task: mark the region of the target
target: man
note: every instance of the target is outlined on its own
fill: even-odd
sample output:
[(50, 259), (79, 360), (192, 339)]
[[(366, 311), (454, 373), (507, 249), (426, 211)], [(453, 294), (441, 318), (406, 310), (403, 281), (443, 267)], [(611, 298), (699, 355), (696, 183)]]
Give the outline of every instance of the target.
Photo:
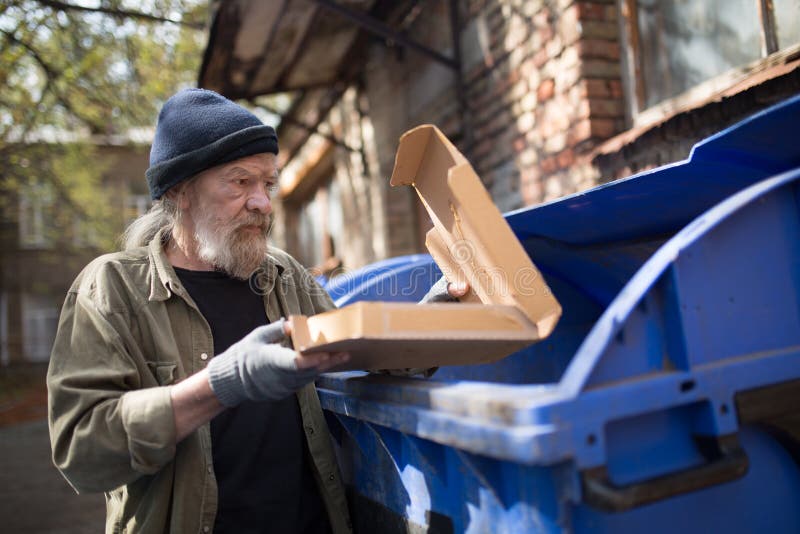
[[(289, 347), (290, 326), (282, 318), (292, 314), (312, 315), (333, 308), (332, 300), (291, 256), (267, 245), (271, 209), (270, 195), (277, 181), (275, 132), (243, 108), (211, 91), (190, 88), (171, 97), (160, 112), (146, 176), (155, 207), (125, 230), (126, 251), (100, 257), (87, 266), (72, 285), (63, 307), (48, 374), (50, 432), (54, 463), (78, 492), (106, 492), (107, 532), (351, 532), (344, 492), (313, 381), (318, 374), (347, 360), (347, 354), (300, 355)], [(446, 289), (439, 283), (435, 299)]]

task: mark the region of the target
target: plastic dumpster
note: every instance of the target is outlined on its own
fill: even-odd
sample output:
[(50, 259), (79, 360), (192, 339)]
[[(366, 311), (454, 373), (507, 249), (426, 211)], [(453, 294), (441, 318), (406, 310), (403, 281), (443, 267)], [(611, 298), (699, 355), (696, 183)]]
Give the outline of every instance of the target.
[(357, 531), (502, 532), (800, 532), (800, 166), (800, 147), (795, 140), (800, 111), (800, 96), (773, 107), (696, 145), (688, 160), (537, 207), (508, 214), (507, 219), (564, 307), (564, 316), (550, 339), (491, 365), (442, 368), (429, 380), (349, 373), (321, 376), (318, 387), (350, 492)]
[(441, 272), (429, 254), (416, 254), (387, 259), (332, 278), (323, 286), (330, 295), (338, 307), (364, 300), (401, 301), (416, 301), (422, 298), (435, 281), (441, 276)]

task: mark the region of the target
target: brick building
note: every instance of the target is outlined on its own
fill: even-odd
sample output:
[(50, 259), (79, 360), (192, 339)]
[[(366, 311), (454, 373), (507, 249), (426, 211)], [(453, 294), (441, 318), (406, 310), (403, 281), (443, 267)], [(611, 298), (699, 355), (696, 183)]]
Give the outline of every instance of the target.
[[(27, 145), (15, 151), (21, 155), (13, 168), (6, 167), (0, 174), (0, 183), (19, 180), (19, 186), (10, 189), (5, 187), (0, 212), (0, 367), (23, 363), (41, 363), (49, 360), (61, 308), (68, 289), (80, 270), (95, 257), (116, 245), (108, 242), (120, 234), (126, 224), (149, 208), (150, 200), (144, 175), (149, 159), (149, 142), (134, 143), (126, 139), (96, 138), (88, 145), (95, 167), (102, 170), (98, 179), (106, 195), (88, 190), (93, 202), (110, 202), (104, 220), (89, 220), (71, 206), (62, 189), (75, 177), (64, 176), (56, 154), (69, 151), (68, 142), (42, 141)], [(51, 175), (41, 169), (56, 169), (56, 175)], [(101, 236), (96, 228), (98, 224), (103, 226)]]
[(627, 0), (434, 0), (430, 1), (296, 0), (263, 3), (253, 0), (218, 3), (199, 80), (199, 84), (277, 114), (283, 170), (275, 239), (307, 265), (354, 268), (378, 259), (424, 250), (423, 237), (430, 223), (409, 188), (393, 190), (388, 185), (398, 138), (405, 130), (422, 123), (435, 123), (451, 138), (472, 163), (501, 210), (510, 210), (546, 201), (648, 168), (685, 158), (694, 142), (798, 91), (800, 82), (800, 3), (796, 0), (737, 0), (723, 4), (714, 0), (683, 1)]

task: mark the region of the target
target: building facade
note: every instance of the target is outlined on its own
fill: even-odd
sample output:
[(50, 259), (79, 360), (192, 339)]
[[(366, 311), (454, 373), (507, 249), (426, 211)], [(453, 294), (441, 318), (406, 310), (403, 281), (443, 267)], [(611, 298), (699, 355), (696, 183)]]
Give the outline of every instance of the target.
[[(239, 93), (250, 97), (289, 87), (309, 55), (317, 55), (317, 68), (337, 67), (324, 92), (318, 86), (303, 91), (284, 114), (279, 129), (284, 165), (275, 239), (307, 264), (329, 269), (339, 264), (348, 270), (385, 257), (424, 251), (424, 234), (430, 223), (411, 190), (392, 190), (388, 185), (399, 135), (422, 122), (437, 124), (470, 160), (500, 209), (506, 211), (541, 203), (647, 169), (687, 157), (694, 142), (800, 90), (800, 2), (793, 0), (682, 1), (628, 0), (473, 0), (417, 2), (323, 2), (292, 0), (288, 12), (262, 14), (261, 27), (272, 27), (281, 39), (302, 14), (312, 21), (283, 68), (284, 87), (260, 89), (244, 83), (249, 79), (212, 72), (213, 61), (205, 63), (200, 82), (235, 97)], [(251, 2), (239, 2), (217, 12), (207, 57), (225, 42), (232, 43), (233, 65), (240, 44), (247, 42), (249, 25), (235, 22), (258, 16)], [(329, 57), (313, 38), (321, 22), (337, 17), (360, 33), (343, 58)], [(265, 56), (254, 55), (249, 60), (268, 71)], [(332, 48), (340, 35), (330, 30), (324, 36)], [(218, 35), (224, 25), (229, 41)]]
[[(115, 241), (129, 221), (149, 209), (150, 201), (144, 176), (148, 164), (149, 145), (101, 139), (84, 146), (80, 150), (91, 150), (91, 161), (100, 173), (84, 176), (69, 176), (67, 169), (71, 146), (51, 143), (37, 143), (20, 148), (13, 168), (6, 168), (0, 178), (3, 184), (3, 200), (0, 212), (0, 367), (18, 364), (42, 363), (49, 360), (61, 308), (68, 289), (82, 268), (95, 257), (118, 246)], [(88, 199), (90, 208), (87, 212), (79, 204), (82, 199)], [(80, 169), (70, 169), (79, 174)]]

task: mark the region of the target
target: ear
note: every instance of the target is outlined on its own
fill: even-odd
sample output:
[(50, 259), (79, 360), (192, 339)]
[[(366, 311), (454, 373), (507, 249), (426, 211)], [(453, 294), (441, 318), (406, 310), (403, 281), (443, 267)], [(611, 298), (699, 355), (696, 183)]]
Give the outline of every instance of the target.
[(165, 196), (175, 204), (179, 210), (185, 210), (190, 206), (190, 202), (188, 193), (189, 189), (189, 183), (185, 181), (174, 186), (165, 192)]

